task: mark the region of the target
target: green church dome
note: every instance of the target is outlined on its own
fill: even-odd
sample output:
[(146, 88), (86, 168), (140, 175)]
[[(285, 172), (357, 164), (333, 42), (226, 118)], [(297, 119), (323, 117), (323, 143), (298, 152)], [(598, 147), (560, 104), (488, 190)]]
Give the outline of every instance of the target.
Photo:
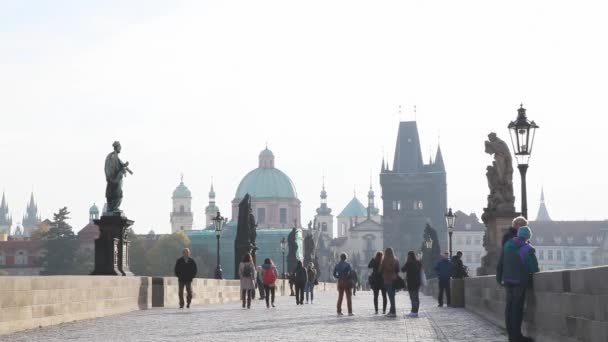
[(367, 208), (355, 197), (353, 197), (353, 198), (342, 211), (338, 216), (341, 217), (363, 217), (367, 216)]
[(173, 193), (173, 198), (191, 198), (191, 191), (185, 186), (183, 182), (183, 177), (182, 180), (178, 186), (176, 188)]
[(266, 148), (259, 154), (259, 167), (251, 171), (243, 178), (238, 187), (236, 193), (235, 198), (239, 199), (244, 197), (246, 193), (255, 198), (297, 198), (296, 188), (290, 178), (282, 171), (274, 167), (274, 154)]

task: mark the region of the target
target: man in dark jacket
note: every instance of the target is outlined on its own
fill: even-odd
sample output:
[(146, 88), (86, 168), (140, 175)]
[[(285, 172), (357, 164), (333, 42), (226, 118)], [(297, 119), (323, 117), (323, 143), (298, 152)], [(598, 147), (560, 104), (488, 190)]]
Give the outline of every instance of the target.
[(517, 236), (508, 241), (503, 247), (497, 267), (496, 274), (497, 283), (506, 286), (507, 294), (505, 313), (506, 326), (509, 337), (509, 341), (520, 342), (528, 342), (533, 340), (528, 337), (524, 337), (521, 332), (526, 288), (530, 286), (533, 273), (539, 272), (538, 263), (535, 254), (535, 250), (529, 243), (531, 236), (531, 231), (529, 227), (523, 226), (518, 229)]
[(449, 254), (445, 252), (441, 259), (435, 267), (435, 270), (439, 280), (438, 306), (443, 308), (443, 294), (445, 290), (447, 300), (447, 306), (449, 307), (451, 304), (451, 293), (450, 282), (452, 271), (452, 266), (449, 260)]
[(194, 277), (195, 279), (197, 272), (197, 267), (195, 262), (190, 256), (190, 251), (188, 248), (184, 248), (182, 252), (182, 256), (176, 262), (174, 270), (175, 271), (175, 275), (178, 279), (178, 292), (180, 309), (184, 307), (184, 300), (183, 295), (184, 287), (186, 288), (187, 296), (187, 308), (189, 308), (191, 303), (192, 297), (192, 289), (191, 284)]
[(463, 253), (461, 251), (457, 251), (456, 256), (453, 256), (451, 261), (452, 263), (452, 278), (455, 279), (462, 279), (469, 276), (466, 268), (463, 263), (462, 258)]

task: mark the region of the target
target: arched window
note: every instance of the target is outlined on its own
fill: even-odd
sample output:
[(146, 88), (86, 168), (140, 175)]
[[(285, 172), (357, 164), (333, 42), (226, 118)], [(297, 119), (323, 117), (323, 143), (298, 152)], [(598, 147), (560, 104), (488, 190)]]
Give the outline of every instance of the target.
[(327, 232), (327, 223), (323, 222), (321, 226), (322, 227), (322, 231), (325, 232)]
[(15, 255), (15, 265), (27, 265), (27, 252), (22, 250), (19, 250)]

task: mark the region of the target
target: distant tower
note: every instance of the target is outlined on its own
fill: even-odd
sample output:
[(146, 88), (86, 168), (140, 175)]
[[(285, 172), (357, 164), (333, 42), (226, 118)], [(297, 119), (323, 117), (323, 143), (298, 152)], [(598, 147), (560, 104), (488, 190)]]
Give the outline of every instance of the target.
[(34, 196), (32, 191), (30, 201), (26, 209), (26, 216), (25, 214), (22, 221), (23, 229), (23, 236), (28, 237), (30, 236), (32, 231), (36, 229), (38, 225), (41, 221), (38, 211), (37, 205), (34, 200)]
[(20, 240), (24, 238), (23, 230), (20, 224), (18, 223), (16, 226), (15, 231), (13, 235), (13, 238)]
[(208, 205), (205, 209), (205, 216), (206, 218), (205, 227), (209, 227), (213, 223), (212, 219), (216, 216), (219, 211), (219, 209), (216, 205), (216, 203), (215, 199), (216, 195), (214, 190), (213, 183), (212, 183), (210, 188), (209, 195), (209, 203)]
[(351, 200), (340, 213), (337, 217), (337, 221), (338, 225), (337, 230), (337, 237), (343, 237), (347, 235), (347, 231), (349, 230), (358, 224), (366, 220), (368, 213), (367, 209), (356, 196), (356, 193), (353, 193), (353, 197)]
[(316, 209), (317, 214), (315, 217), (317, 224), (321, 229), (321, 231), (327, 233), (332, 239), (336, 237), (333, 227), (333, 220), (332, 209), (328, 207), (327, 202), (327, 193), (325, 187), (325, 183), (323, 180), (322, 190), (320, 194), (320, 207)]
[(99, 218), (99, 209), (94, 202), (93, 206), (90, 207), (89, 212), (89, 220), (91, 224), (92, 224), (94, 220), (98, 220)]
[(367, 218), (372, 220), (378, 223), (381, 223), (381, 221), (379, 213), (379, 208), (376, 207), (375, 202), (375, 193), (373, 189), (371, 182), (371, 178), (370, 180), (370, 187), (368, 193), (368, 201), (367, 214)]
[(536, 221), (541, 221), (548, 222), (552, 221), (549, 215), (545, 202), (544, 192), (544, 188), (541, 188), (541, 197), (539, 210), (537, 216)]
[(382, 224), (384, 229), (384, 246), (393, 246), (400, 257), (404, 257), (411, 250), (417, 251), (421, 247), (425, 225), (428, 221), (436, 229), (439, 239), (439, 245), (442, 250), (447, 250), (447, 228), (444, 215), (447, 207), (447, 194), (446, 171), (441, 149), (438, 147), (434, 162), (427, 164), (423, 162), (417, 125), (416, 121), (402, 121), (399, 126), (392, 168), (385, 164), (380, 174), (380, 181), (382, 190), (383, 208)]
[(10, 235), (10, 228), (12, 224), (12, 219), (9, 215), (9, 211), (7, 202), (6, 201), (4, 192), (3, 192), (1, 201), (0, 206), (0, 234), (3, 234)]
[(180, 184), (176, 188), (173, 193), (172, 199), (173, 201), (173, 210), (170, 215), (170, 219), (172, 230), (172, 234), (180, 230), (191, 230), (193, 225), (193, 215), (191, 209), (191, 203), (192, 199), (190, 190), (184, 185), (182, 175)]

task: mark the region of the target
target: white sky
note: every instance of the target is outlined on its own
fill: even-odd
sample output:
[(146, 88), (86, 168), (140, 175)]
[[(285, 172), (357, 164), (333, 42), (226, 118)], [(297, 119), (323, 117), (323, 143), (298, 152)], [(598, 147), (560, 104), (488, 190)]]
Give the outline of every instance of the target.
[[(560, 220), (606, 219), (607, 162), (604, 156), (608, 67), (606, 4), (594, 1), (314, 1), (27, 1), (0, 2), (0, 188), (5, 190), (15, 224), (20, 221), (32, 189), (44, 218), (66, 205), (71, 211), (76, 231), (86, 224), (89, 205), (104, 203), (103, 161), (115, 139), (123, 143), (122, 159), (130, 161), (135, 175), (125, 180), (123, 208), (139, 232), (169, 232), (170, 198), (182, 172), (194, 198), (195, 224), (201, 225), (210, 182), (213, 175), (219, 207), (226, 215), (240, 179), (257, 165), (257, 157), (267, 141), (276, 156), (276, 165), (292, 178), (302, 201), (303, 223), (311, 219), (318, 204), (322, 177), (325, 173), (330, 205), (337, 215), (352, 197), (353, 186), (364, 203), (371, 171), (376, 192), (380, 196), (378, 176), (383, 150), (392, 162), (398, 121), (397, 106), (404, 105), (403, 119), (413, 119), (412, 107), (416, 105), (425, 162), (440, 138), (448, 173), (448, 196), (451, 207), (481, 213), (488, 192), (484, 169), (492, 158), (484, 153), (483, 142), (491, 130), (507, 141), (506, 127), (522, 100), (530, 118), (540, 125), (529, 173), (529, 213), (535, 218), (543, 183), (551, 216)], [(519, 175), (515, 173), (516, 203), (519, 207)]]

